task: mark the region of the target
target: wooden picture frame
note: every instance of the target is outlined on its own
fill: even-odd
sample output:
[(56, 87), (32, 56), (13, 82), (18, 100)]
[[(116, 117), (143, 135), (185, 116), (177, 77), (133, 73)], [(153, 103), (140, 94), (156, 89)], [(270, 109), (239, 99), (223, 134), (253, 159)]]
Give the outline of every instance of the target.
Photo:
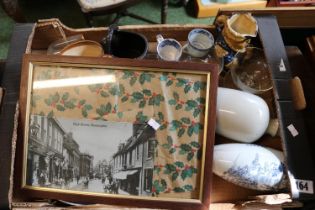
[[(181, 209), (208, 209), (210, 202), (210, 195), (212, 171), (212, 152), (215, 134), (216, 95), (218, 80), (218, 64), (212, 64), (120, 59), (35, 55), (24, 55), (20, 96), (20, 123), (24, 137), (18, 139), (17, 160), (23, 163), (16, 171), (20, 194), (29, 198), (50, 198), (82, 203), (99, 203), (130, 206)], [(125, 136), (128, 131), (118, 123), (129, 123), (130, 137)], [(149, 130), (140, 135), (137, 129), (142, 126)], [(95, 188), (102, 184), (108, 191), (100, 192)], [(119, 137), (111, 137), (115, 129), (120, 131)], [(113, 125), (117, 126), (113, 129), (107, 129), (106, 134), (98, 133)], [(100, 129), (94, 133), (87, 127), (96, 127)], [(137, 141), (139, 143), (142, 153), (137, 152)], [(153, 159), (150, 166), (148, 164), (149, 154)], [(139, 156), (141, 160), (140, 167), (136, 167)], [(112, 182), (104, 184), (107, 180)], [(116, 185), (112, 184), (115, 179)], [(149, 138), (146, 134), (153, 136)]]

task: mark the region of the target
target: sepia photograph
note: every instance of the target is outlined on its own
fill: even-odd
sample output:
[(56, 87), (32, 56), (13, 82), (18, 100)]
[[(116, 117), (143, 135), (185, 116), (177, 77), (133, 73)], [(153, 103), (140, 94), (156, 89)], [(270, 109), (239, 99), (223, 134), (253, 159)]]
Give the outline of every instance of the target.
[(155, 132), (148, 124), (136, 124), (121, 122), (114, 122), (97, 120), (73, 119), (60, 118), (35, 115), (30, 115), (30, 121), (27, 157), (26, 180), (26, 184), (30, 186), (58, 189), (77, 191), (125, 195), (148, 196), (152, 195), (153, 162), (154, 154)]

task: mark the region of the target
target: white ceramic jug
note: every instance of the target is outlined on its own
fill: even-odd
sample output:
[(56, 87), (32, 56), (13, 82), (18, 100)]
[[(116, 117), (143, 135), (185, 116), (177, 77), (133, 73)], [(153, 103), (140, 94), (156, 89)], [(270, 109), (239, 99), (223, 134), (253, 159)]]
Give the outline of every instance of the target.
[(251, 189), (264, 191), (284, 189), (287, 185), (287, 179), (285, 179), (284, 165), (278, 157), (271, 151), (275, 151), (281, 157), (283, 157), (282, 152), (272, 149), (266, 148), (253, 144), (247, 144), (235, 143), (233, 144), (223, 144), (214, 146), (213, 161), (213, 173), (234, 184)]
[(233, 89), (218, 87), (217, 104), (217, 116), (216, 133), (226, 137), (233, 140), (246, 143), (250, 143), (257, 140), (266, 132), (270, 133), (271, 135), (275, 135), (278, 129), (278, 121), (274, 120), (270, 121), (269, 114), (269, 109), (265, 101), (261, 98), (255, 95), (245, 92)]

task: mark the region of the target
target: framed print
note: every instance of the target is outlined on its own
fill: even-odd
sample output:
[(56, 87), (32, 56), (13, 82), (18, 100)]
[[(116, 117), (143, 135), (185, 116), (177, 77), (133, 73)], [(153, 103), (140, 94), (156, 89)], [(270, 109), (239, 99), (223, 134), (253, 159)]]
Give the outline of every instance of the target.
[(120, 59), (74, 57), (61, 56), (24, 55), (20, 97), (21, 123), (23, 130), (23, 137), (20, 141), (23, 146), (23, 152), (21, 172), (21, 191), (32, 197), (60, 199), (75, 202), (115, 204), (144, 207), (195, 209), (207, 209), (210, 203), (212, 151), (215, 133), (215, 113), (218, 65), (214, 64), (206, 64)]

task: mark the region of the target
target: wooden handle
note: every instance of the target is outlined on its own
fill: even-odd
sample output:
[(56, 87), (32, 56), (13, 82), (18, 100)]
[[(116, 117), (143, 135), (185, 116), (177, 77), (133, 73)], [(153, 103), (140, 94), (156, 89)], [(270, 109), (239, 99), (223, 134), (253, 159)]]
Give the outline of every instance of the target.
[(306, 102), (302, 85), (300, 78), (296, 76), (291, 81), (292, 97), (294, 108), (297, 110), (302, 110), (306, 108)]

